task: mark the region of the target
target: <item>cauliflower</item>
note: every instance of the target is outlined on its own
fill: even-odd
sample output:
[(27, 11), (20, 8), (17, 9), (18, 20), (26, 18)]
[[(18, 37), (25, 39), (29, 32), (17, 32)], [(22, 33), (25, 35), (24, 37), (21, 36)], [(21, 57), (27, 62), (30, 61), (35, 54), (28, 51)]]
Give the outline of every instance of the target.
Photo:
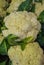
[(5, 22), (5, 26), (9, 29), (7, 30), (3, 30), (2, 32), (5, 37), (9, 35), (9, 34), (13, 34), (17, 36), (21, 39), (22, 39), (32, 36), (33, 38), (33, 40), (35, 40), (39, 31), (40, 31), (41, 27), (41, 25), (37, 19), (37, 18), (34, 14), (34, 13), (29, 12), (31, 13), (29, 13), (25, 11), (21, 12), (14, 12), (9, 15), (10, 16), (5, 17), (4, 22)]
[(40, 14), (44, 9), (44, 0), (42, 4), (40, 3), (36, 3), (35, 13), (36, 13), (38, 17)]
[(41, 65), (42, 62), (41, 62), (43, 54), (43, 52), (38, 43), (36, 42), (32, 42), (34, 43), (28, 43), (25, 49), (22, 51), (20, 46), (16, 46), (10, 47), (10, 49), (8, 51), (8, 55), (11, 61), (12, 61), (12, 65)]
[(10, 12), (16, 11), (21, 3), (25, 1), (26, 0), (12, 0), (8, 9), (7, 8), (7, 12), (12, 13)]

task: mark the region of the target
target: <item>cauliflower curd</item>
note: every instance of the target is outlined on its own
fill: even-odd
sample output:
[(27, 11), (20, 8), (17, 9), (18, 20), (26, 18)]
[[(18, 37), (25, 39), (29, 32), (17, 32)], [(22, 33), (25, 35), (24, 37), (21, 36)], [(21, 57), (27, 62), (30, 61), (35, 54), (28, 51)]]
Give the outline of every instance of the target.
[(37, 35), (41, 28), (41, 25), (37, 19), (37, 18), (34, 14), (34, 13), (29, 12), (31, 13), (29, 13), (25, 11), (21, 12), (14, 12), (9, 15), (10, 16), (5, 17), (4, 22), (5, 22), (5, 26), (9, 29), (7, 30), (3, 30), (2, 32), (5, 37), (9, 35), (9, 34), (13, 34), (19, 37), (21, 38), (19, 39), (24, 39), (24, 38), (32, 36), (34, 40), (36, 39)]
[(42, 61), (43, 52), (38, 43), (36, 42), (32, 42), (34, 43), (28, 43), (25, 49), (22, 51), (20, 46), (16, 46), (10, 47), (9, 52), (8, 50), (8, 55), (11, 61), (12, 61), (12, 65), (41, 65)]
[(21, 3), (25, 1), (26, 0), (12, 0), (8, 9), (7, 8), (7, 12), (12, 13), (10, 12), (16, 11)]

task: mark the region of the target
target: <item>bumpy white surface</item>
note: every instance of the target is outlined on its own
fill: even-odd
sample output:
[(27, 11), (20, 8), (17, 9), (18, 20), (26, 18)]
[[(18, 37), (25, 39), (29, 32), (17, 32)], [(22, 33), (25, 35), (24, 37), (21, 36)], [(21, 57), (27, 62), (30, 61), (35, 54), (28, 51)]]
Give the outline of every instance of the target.
[(41, 65), (42, 62), (41, 62), (43, 54), (43, 52), (38, 43), (36, 42), (32, 42), (34, 43), (28, 43), (25, 49), (22, 51), (20, 46), (16, 46), (10, 47), (9, 52), (8, 50), (8, 55), (11, 61), (12, 61), (12, 65)]
[(35, 13), (36, 13), (38, 17), (39, 15), (44, 9), (44, 0), (43, 1), (42, 5), (41, 3), (36, 3)]
[(35, 38), (36, 40), (37, 35), (41, 28), (41, 24), (37, 21), (36, 15), (35, 17), (34, 13), (29, 12), (31, 13), (29, 13), (25, 11), (23, 12), (15, 12), (10, 14), (9, 16), (5, 17), (4, 22), (5, 22), (5, 26), (9, 29), (7, 30), (3, 30), (2, 32), (5, 37), (9, 35), (9, 34), (13, 34), (21, 38), (22, 39), (26, 37), (28, 37), (32, 36), (34, 40)]
[(7, 12), (12, 13), (10, 12), (16, 11), (21, 3), (25, 1), (26, 0), (12, 0), (10, 5), (8, 9), (7, 8)]

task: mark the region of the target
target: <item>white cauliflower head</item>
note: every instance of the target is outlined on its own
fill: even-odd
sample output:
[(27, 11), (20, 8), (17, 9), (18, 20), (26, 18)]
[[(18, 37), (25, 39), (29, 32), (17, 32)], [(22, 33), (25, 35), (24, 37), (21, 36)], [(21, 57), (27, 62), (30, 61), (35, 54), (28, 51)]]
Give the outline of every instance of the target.
[(7, 8), (7, 12), (12, 13), (10, 12), (16, 11), (21, 3), (25, 1), (26, 0), (12, 0), (8, 9)]
[(33, 14), (35, 13), (30, 13), (32, 12), (29, 13), (25, 11), (21, 12), (15, 12), (10, 14), (9, 16), (5, 17), (4, 22), (5, 22), (5, 26), (9, 29), (7, 30), (3, 30), (2, 32), (5, 37), (9, 35), (9, 34), (13, 34), (19, 37), (21, 38), (19, 39), (24, 39), (24, 38), (32, 36), (33, 38), (33, 40), (35, 40), (39, 31), (40, 31), (41, 27), (41, 26), (38, 20), (37, 21), (37, 17)]
[(43, 54), (43, 52), (38, 43), (36, 42), (32, 42), (34, 43), (28, 43), (24, 50), (22, 51), (20, 46), (16, 46), (10, 47), (10, 49), (8, 51), (8, 55), (11, 61), (12, 61), (12, 65), (41, 65), (42, 62), (41, 62)]

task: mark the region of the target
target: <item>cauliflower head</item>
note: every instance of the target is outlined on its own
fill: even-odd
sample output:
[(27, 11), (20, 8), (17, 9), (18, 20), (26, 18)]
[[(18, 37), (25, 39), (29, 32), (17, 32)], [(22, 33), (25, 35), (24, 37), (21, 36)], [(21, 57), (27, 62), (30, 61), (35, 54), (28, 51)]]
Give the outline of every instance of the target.
[(16, 46), (10, 47), (10, 49), (8, 51), (8, 55), (11, 61), (12, 61), (12, 65), (41, 65), (42, 62), (41, 62), (43, 54), (43, 52), (38, 43), (36, 42), (32, 42), (34, 43), (28, 43), (25, 49), (22, 51), (20, 46)]
[(8, 13), (10, 13), (17, 10), (20, 4), (26, 0), (12, 0), (8, 9), (7, 10)]
[(33, 38), (33, 40), (35, 40), (39, 31), (40, 31), (41, 27), (41, 25), (37, 19), (37, 18), (34, 14), (34, 13), (29, 12), (31, 13), (29, 13), (25, 11), (21, 12), (15, 12), (10, 14), (9, 16), (5, 17), (4, 22), (5, 22), (5, 26), (9, 29), (7, 30), (3, 30), (2, 32), (5, 37), (9, 35), (9, 34), (13, 34), (17, 36), (21, 39), (22, 39), (32, 36)]
[(44, 9), (44, 0), (43, 1), (42, 5), (41, 3), (36, 3), (35, 13), (36, 13), (38, 17), (40, 14)]

